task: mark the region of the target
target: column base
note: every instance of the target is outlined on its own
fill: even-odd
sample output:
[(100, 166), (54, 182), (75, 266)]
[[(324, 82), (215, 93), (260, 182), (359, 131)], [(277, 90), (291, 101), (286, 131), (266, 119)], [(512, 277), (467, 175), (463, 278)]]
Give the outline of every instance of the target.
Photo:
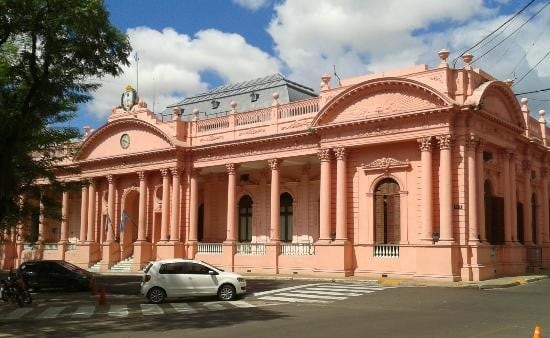
[(115, 264), (121, 260), (120, 246), (118, 242), (112, 241), (103, 243), (102, 248), (102, 259), (99, 266), (99, 270), (102, 272), (107, 271)]
[(183, 242), (169, 241), (164, 242), (160, 242), (156, 244), (156, 248), (157, 256), (155, 259), (162, 259), (185, 258), (185, 246)]
[(235, 271), (234, 260), (236, 252), (236, 242), (234, 241), (227, 241), (223, 242), (223, 265), (227, 270), (232, 272)]
[(71, 260), (74, 264), (78, 265), (87, 269), (97, 262), (101, 259), (100, 251), (100, 247), (99, 243), (93, 242), (86, 242), (78, 245)]
[(185, 243), (185, 253), (186, 253), (185, 257), (189, 259), (195, 259), (198, 249), (198, 241), (190, 241)]
[(134, 243), (133, 260), (131, 268), (132, 271), (138, 271), (142, 269), (146, 264), (152, 260), (152, 243), (144, 241), (138, 241)]
[(332, 241), (320, 240), (315, 243), (315, 265), (314, 272), (326, 276), (345, 277), (353, 275), (353, 270), (352, 266), (353, 260), (353, 255), (351, 242), (344, 240), (338, 240)]

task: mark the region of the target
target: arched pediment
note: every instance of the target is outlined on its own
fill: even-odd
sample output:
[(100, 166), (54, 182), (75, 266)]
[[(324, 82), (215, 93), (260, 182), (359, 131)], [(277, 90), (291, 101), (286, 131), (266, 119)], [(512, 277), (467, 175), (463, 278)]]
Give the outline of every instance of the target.
[(312, 126), (317, 126), (342, 123), (380, 117), (386, 117), (403, 113), (417, 112), (453, 106), (454, 101), (430, 87), (417, 81), (400, 78), (383, 78), (366, 81), (346, 89), (327, 103), (312, 122)]
[(490, 81), (484, 83), (474, 90), (471, 96), (466, 100), (465, 105), (468, 106), (475, 106), (497, 119), (503, 121), (507, 122), (520, 128), (523, 130), (525, 127), (525, 122), (522, 115), (521, 108), (514, 94), (509, 86), (500, 81)]
[(116, 157), (140, 153), (145, 153), (174, 148), (175, 146), (171, 138), (158, 128), (144, 121), (132, 119), (121, 119), (109, 123), (103, 126), (91, 134), (82, 144), (76, 159), (80, 161), (87, 160)]

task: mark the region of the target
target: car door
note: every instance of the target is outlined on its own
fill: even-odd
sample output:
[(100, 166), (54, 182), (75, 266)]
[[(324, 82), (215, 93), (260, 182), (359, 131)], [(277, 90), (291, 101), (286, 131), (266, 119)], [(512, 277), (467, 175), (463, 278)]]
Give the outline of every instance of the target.
[(189, 264), (190, 271), (189, 278), (192, 284), (193, 289), (200, 295), (216, 295), (219, 284), (218, 274), (206, 266), (199, 263), (193, 262)]
[(46, 262), (42, 266), (41, 276), (42, 282), (44, 288), (65, 288), (66, 281), (64, 273), (64, 269), (61, 268), (58, 263), (50, 262)]
[(185, 296), (189, 284), (185, 278), (183, 262), (176, 262), (174, 263), (163, 263), (159, 269), (158, 279), (158, 283), (166, 292), (169, 297), (176, 296), (174, 297)]

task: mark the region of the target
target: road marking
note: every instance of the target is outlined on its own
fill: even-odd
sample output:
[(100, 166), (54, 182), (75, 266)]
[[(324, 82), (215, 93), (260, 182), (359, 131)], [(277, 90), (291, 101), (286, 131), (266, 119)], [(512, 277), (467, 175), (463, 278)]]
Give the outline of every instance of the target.
[(236, 307), (241, 308), (251, 308), (256, 307), (256, 306), (245, 301), (232, 301), (228, 303)]
[(196, 313), (197, 311), (189, 305), (185, 303), (170, 303), (170, 304), (174, 309), (176, 311), (179, 313)]
[(312, 288), (313, 289), (299, 290), (300, 293), (315, 294), (322, 296), (322, 295), (337, 296), (345, 296), (349, 297), (358, 296), (362, 295), (362, 293), (342, 292), (335, 292), (331, 291), (319, 290)]
[(321, 303), (325, 304), (327, 303), (331, 303), (331, 301), (327, 301), (315, 299), (306, 299), (294, 298), (275, 296), (265, 296), (260, 298), (260, 299), (265, 300), (278, 301), (287, 302), (291, 302), (312, 303)]
[(155, 304), (140, 304), (141, 306), (142, 314), (145, 315), (155, 315), (164, 314), (164, 312), (160, 306)]
[(112, 317), (124, 317), (128, 316), (128, 310), (126, 305), (111, 305), (109, 308), (109, 310), (108, 315)]
[(252, 296), (261, 296), (276, 293), (292, 290), (303, 288), (311, 287), (312, 286), (323, 285), (326, 283), (315, 283), (313, 284), (307, 284), (296, 286), (267, 291), (259, 292), (254, 293)]
[(222, 305), (219, 303), (208, 303), (204, 302), (200, 304), (205, 307), (209, 310), (217, 311), (220, 310), (225, 310), (226, 308)]
[(39, 315), (35, 317), (37, 318), (42, 319), (49, 319), (56, 318), (66, 307), (67, 306), (64, 306), (60, 307), (50, 307), (48, 308)]
[(95, 306), (91, 305), (82, 305), (77, 308), (77, 310), (70, 316), (73, 318), (88, 318), (92, 316), (95, 311)]
[[(336, 287), (315, 287), (308, 290), (330, 291), (343, 291), (341, 292), (351, 291), (348, 289), (340, 288)], [(353, 292), (364, 293), (372, 293), (376, 291), (377, 290), (361, 290), (357, 289), (359, 290), (353, 290)]]
[(10, 313), (9, 315), (4, 318), (8, 319), (18, 319), (25, 315), (33, 310), (32, 308), (18, 308)]
[(314, 295), (303, 293), (301, 293), (301, 289), (300, 291), (295, 291), (287, 293), (281, 293), (281, 295), (286, 296), (290, 296), (303, 298), (316, 299), (320, 298), (324, 299), (335, 300), (344, 300), (348, 298), (349, 297), (343, 297), (319, 295)]

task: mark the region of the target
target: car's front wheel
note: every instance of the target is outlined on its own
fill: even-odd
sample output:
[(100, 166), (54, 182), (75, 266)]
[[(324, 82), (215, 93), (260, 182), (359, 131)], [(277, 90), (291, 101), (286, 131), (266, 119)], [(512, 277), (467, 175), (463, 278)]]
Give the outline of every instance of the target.
[(154, 304), (158, 304), (163, 302), (166, 298), (166, 294), (164, 290), (158, 287), (154, 287), (148, 291), (147, 297), (150, 302)]
[(218, 296), (219, 300), (224, 301), (228, 301), (233, 300), (236, 296), (236, 291), (234, 286), (230, 284), (224, 284), (219, 288), (218, 292)]

